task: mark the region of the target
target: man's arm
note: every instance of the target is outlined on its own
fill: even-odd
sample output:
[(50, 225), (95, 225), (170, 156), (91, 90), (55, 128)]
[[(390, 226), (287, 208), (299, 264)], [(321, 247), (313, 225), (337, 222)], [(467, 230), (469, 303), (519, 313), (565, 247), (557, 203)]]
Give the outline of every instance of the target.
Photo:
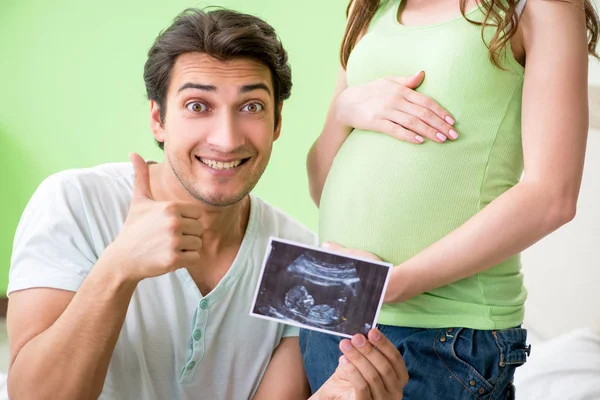
[(351, 340), (343, 339), (340, 343), (339, 348), (342, 354), (339, 360), (338, 367), (328, 380), (309, 400), (339, 400), (343, 399), (364, 400), (402, 400), (404, 388), (408, 382), (409, 377), (405, 363), (398, 349), (377, 329), (371, 329), (366, 337), (360, 334), (354, 335)]
[(336, 370), (325, 384), (310, 398), (310, 391), (304, 369), (297, 337), (283, 339), (274, 354), (253, 400), (277, 399), (328, 400), (350, 399), (361, 400), (401, 400), (403, 389), (408, 381), (408, 373), (401, 354), (393, 344), (376, 329), (372, 329), (366, 337), (359, 334), (353, 336), (351, 341), (346, 339), (340, 341), (340, 349), (343, 355)]
[[(8, 320), (11, 358), (8, 387), (11, 399), (82, 399), (97, 398), (101, 393), (111, 357), (124, 321), (130, 301), (138, 282), (146, 278), (158, 276), (198, 261), (203, 228), (199, 220), (201, 213), (200, 206), (194, 203), (158, 202), (153, 200), (150, 188), (148, 167), (138, 154), (131, 154), (135, 172), (133, 197), (123, 229), (114, 242), (103, 251), (99, 259), (89, 267), (91, 252), (80, 230), (88, 216), (79, 215), (77, 220), (73, 214), (82, 209), (77, 193), (69, 197), (54, 196), (62, 187), (48, 186), (29, 209), (18, 230), (11, 274), (16, 289), (10, 295)], [(73, 283), (85, 272), (87, 276), (80, 286)], [(55, 289), (40, 289), (54, 285)]]
[(8, 391), (11, 399), (97, 399), (102, 390), (111, 356), (120, 332), (136, 284), (120, 277), (110, 265), (102, 265), (100, 260), (86, 279), (77, 293), (54, 289), (40, 288), (18, 291), (11, 294), (8, 311), (8, 329), (10, 348), (10, 363), (8, 383)]
[(255, 396), (253, 400), (285, 399), (296, 400), (304, 400), (308, 399), (310, 395), (310, 391), (307, 379), (305, 374), (299, 345), (298, 341), (298, 337), (287, 337), (282, 340), (275, 350)]

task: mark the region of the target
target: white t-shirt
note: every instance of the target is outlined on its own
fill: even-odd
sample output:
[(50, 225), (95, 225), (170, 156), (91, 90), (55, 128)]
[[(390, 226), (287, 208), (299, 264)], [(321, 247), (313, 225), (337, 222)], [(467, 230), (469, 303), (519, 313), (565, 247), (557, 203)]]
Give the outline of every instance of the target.
[[(251, 207), (248, 225), (238, 254), (230, 269), (213, 291), (203, 297), (186, 269), (141, 281), (134, 294), (110, 364), (101, 399), (248, 399), (254, 395), (275, 349), (282, 337), (298, 335), (296, 328), (248, 316), (270, 235), (312, 245), (316, 244), (316, 235), (274, 207), (251, 195)], [(131, 201), (134, 172), (130, 163), (115, 163), (88, 169), (67, 171), (51, 176), (42, 183), (27, 205), (16, 232), (10, 272), (8, 292), (37, 287), (49, 287), (76, 292), (103, 251), (115, 238), (122, 228)]]

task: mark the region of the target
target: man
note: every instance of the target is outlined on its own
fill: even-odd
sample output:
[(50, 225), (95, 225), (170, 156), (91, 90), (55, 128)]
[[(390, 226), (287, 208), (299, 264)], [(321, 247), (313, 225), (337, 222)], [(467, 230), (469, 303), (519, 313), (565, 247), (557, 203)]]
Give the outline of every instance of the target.
[[(144, 75), (151, 106), (151, 130), (164, 153), (164, 163), (147, 164), (136, 153), (130, 156), (132, 163), (106, 164), (91, 169), (68, 171), (52, 176), (42, 183), (26, 208), (16, 234), (10, 275), (8, 323), (11, 355), (8, 388), (11, 399), (86, 399), (90, 398), (117, 399), (306, 399), (309, 395), (295, 328), (250, 317), (248, 313), (269, 235), (314, 244), (314, 234), (273, 207), (250, 194), (267, 165), (274, 140), (280, 135), (282, 103), (290, 96), (291, 76), (286, 54), (270, 25), (254, 17), (224, 10), (209, 11), (186, 10), (156, 40), (149, 53)], [(360, 335), (341, 343), (342, 356), (338, 370), (313, 398), (399, 399), (407, 377), (400, 353), (374, 329), (367, 339)]]

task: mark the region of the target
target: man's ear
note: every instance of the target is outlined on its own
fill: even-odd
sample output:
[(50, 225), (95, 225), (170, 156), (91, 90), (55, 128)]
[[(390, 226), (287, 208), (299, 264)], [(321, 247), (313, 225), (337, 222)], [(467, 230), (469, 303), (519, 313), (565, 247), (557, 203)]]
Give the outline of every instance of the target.
[(153, 135), (158, 142), (164, 143), (165, 138), (165, 134), (163, 122), (161, 120), (160, 111), (160, 107), (156, 101), (152, 100), (150, 102), (150, 125)]
[(279, 137), (281, 132), (282, 122), (282, 115), (283, 101), (279, 107), (279, 118), (277, 126), (275, 128), (273, 139), (273, 141), (276, 141)]

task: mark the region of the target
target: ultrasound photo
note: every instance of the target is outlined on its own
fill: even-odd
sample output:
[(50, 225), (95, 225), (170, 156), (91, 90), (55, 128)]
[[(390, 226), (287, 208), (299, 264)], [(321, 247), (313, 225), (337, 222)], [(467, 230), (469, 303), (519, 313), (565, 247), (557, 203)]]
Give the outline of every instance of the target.
[(272, 319), (288, 324), (346, 337), (359, 333), (366, 334), (374, 326), (381, 306), (392, 264), (359, 258), (276, 238), (271, 238), (267, 252), (250, 314), (257, 317)]

